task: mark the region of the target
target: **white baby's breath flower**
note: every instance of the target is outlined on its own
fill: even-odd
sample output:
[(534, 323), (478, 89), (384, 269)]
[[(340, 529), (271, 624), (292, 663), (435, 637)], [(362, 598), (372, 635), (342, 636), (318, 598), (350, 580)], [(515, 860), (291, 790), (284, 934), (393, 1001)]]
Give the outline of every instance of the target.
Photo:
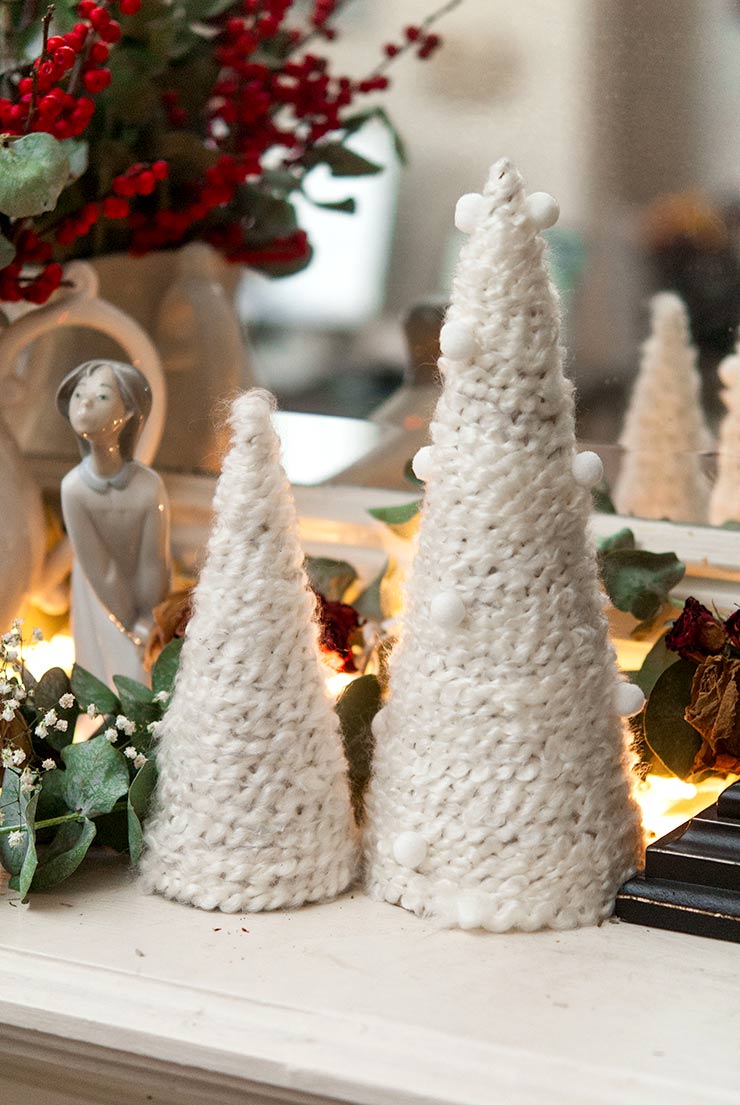
[(98, 708), (94, 703), (90, 703), (86, 709), (87, 716), (91, 718), (95, 718), (98, 714)]
[(4, 704), (1, 716), (3, 721), (10, 721), (14, 718), (18, 703), (15, 699), (9, 699)]
[(125, 715), (119, 714), (116, 719), (116, 727), (122, 731), (125, 735), (132, 736), (136, 729), (136, 723), (125, 716)]
[(153, 697), (153, 701), (156, 703), (166, 703), (169, 699), (169, 693), (166, 691), (161, 691), (156, 693)]
[(74, 706), (75, 702), (74, 694), (67, 692), (60, 697), (59, 701), (59, 705), (64, 709), (69, 709)]
[(155, 736), (157, 733), (162, 723), (161, 721), (152, 721), (146, 726), (147, 730), (150, 735)]
[(140, 769), (147, 761), (147, 757), (142, 753), (137, 754), (133, 761), (135, 768)]
[(0, 695), (4, 696), (10, 693), (14, 689), (11, 683), (4, 679), (0, 680)]
[(21, 749), (14, 749), (12, 752), (12, 759), (13, 765), (18, 766), (24, 762), (26, 758), (26, 753)]
[(20, 788), (22, 793), (28, 793), (34, 790), (37, 777), (28, 767), (21, 773)]
[(42, 722), (35, 727), (35, 734), (41, 738), (46, 738), (48, 734), (48, 730), (46, 725)]
[(33, 642), (38, 643), (44, 640), (44, 636), (43, 632), (40, 628), (36, 627), (32, 630), (31, 638)]
[(6, 658), (10, 661), (14, 661), (18, 659), (20, 654), (18, 647), (8, 647), (5, 651)]
[(123, 751), (124, 755), (128, 758), (134, 760), (138, 754), (136, 749), (132, 746), (127, 746)]
[(55, 709), (51, 708), (45, 715), (43, 719), (44, 724), (48, 727), (54, 726), (57, 720), (58, 716)]
[(4, 767), (8, 767), (12, 766), (12, 751), (8, 748), (4, 748), (0, 754), (0, 760)]
[(109, 727), (105, 729), (103, 736), (110, 742), (114, 744), (117, 740), (119, 735), (117, 730), (113, 727)]
[(44, 771), (48, 771), (55, 770), (57, 765), (53, 759), (49, 758), (43, 760), (41, 765)]
[(54, 727), (57, 731), (64, 732), (68, 731), (68, 721), (64, 719), (58, 719), (55, 723)]
[(21, 685), (17, 685), (14, 689), (15, 694), (15, 698), (20, 701), (24, 700), (27, 696), (26, 688)]
[(10, 846), (14, 848), (20, 845), (23, 841), (25, 833), (20, 830), (15, 830), (9, 834), (8, 840)]

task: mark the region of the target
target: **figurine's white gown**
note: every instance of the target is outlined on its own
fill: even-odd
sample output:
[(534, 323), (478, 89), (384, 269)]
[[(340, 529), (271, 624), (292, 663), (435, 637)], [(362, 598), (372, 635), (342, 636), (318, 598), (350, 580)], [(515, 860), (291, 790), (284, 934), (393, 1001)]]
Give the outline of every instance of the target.
[[(63, 479), (62, 503), (65, 520), (76, 553), (72, 574), (72, 618), (76, 662), (111, 687), (113, 674), (126, 675), (141, 682), (148, 682), (142, 663), (143, 649), (124, 624), (133, 625), (137, 619), (137, 608), (141, 606), (146, 616), (167, 591), (168, 571), (164, 565), (161, 581), (141, 580), (154, 565), (150, 542), (158, 543), (152, 529), (164, 529), (168, 540), (168, 513), (162, 481), (156, 473), (135, 461), (127, 462), (113, 478), (102, 478), (92, 468), (89, 459), (85, 459)], [(99, 596), (90, 578), (108, 569), (110, 562), (130, 581), (130, 611), (113, 614)], [(91, 528), (90, 533), (79, 532), (79, 513)], [(91, 535), (99, 544), (96, 551), (91, 548)]]

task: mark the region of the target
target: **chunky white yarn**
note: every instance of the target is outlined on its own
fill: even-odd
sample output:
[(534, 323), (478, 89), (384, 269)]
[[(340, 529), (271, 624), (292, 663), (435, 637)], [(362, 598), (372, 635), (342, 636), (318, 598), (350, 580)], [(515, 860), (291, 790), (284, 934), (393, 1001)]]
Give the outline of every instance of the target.
[(683, 301), (673, 293), (663, 292), (652, 298), (651, 305), (651, 334), (643, 346), (640, 369), (631, 396), (620, 441), (625, 451), (618, 481), (614, 490), (614, 501), (619, 513), (678, 522), (704, 522), (708, 516), (709, 483), (702, 469), (702, 454), (711, 449), (711, 440), (701, 408), (701, 381), (696, 367), (697, 353), (691, 343), (688, 315)]
[[(572, 475), (575, 446), (572, 388), (563, 376), (557, 302), (543, 262), (544, 243), (528, 213), (521, 178), (506, 159), (493, 165), (486, 187), (487, 208), (461, 251), (448, 318), (473, 329), (476, 354), (458, 363), (442, 358), (444, 388), (431, 429), (432, 453), (416, 558), (409, 577), (404, 631), (391, 663), (391, 697), (372, 726), (376, 741), (374, 773), (367, 796), (366, 885), (371, 895), (441, 919), (446, 925), (494, 930), (561, 928), (596, 922), (610, 913), (618, 887), (637, 865), (641, 843), (639, 813), (631, 795), (630, 760), (624, 726), (616, 711), (619, 681), (607, 633), (594, 553), (585, 533), (591, 497)], [(434, 617), (440, 594), (459, 597), (463, 619)]]
[(356, 871), (357, 846), (338, 722), (320, 668), (313, 594), (309, 591), (297, 534), (297, 518), (288, 483), (279, 462), (279, 443), (271, 423), (272, 399), (257, 389), (238, 397), (231, 411), (233, 438), (214, 497), (215, 517), (171, 703), (161, 727), (157, 753), (159, 780), (154, 809), (146, 825), (146, 848), (140, 865), (143, 888), (202, 908), (236, 912), (292, 907), (337, 895), (349, 885)]
[(717, 478), (710, 497), (709, 522), (714, 525), (721, 525), (728, 521), (740, 521), (740, 334), (734, 352), (719, 364), (718, 374), (723, 387), (721, 395), (727, 411), (720, 426), (717, 454)]

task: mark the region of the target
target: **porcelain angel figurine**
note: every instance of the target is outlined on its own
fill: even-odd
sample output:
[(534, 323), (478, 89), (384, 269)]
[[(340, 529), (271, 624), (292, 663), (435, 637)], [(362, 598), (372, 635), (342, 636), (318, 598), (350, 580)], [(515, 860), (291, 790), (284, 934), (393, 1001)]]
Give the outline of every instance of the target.
[(134, 366), (102, 358), (81, 364), (63, 379), (56, 396), (57, 408), (68, 420), (78, 439), (83, 461), (61, 481), (62, 511), (75, 556), (72, 575), (72, 618), (77, 662), (110, 686), (113, 674), (123, 674), (144, 682), (143, 646), (152, 623), (152, 610), (168, 593), (170, 581), (169, 544), (169, 505), (162, 480), (156, 472), (133, 459), (135, 446), (151, 408), (151, 391), (145, 376)]

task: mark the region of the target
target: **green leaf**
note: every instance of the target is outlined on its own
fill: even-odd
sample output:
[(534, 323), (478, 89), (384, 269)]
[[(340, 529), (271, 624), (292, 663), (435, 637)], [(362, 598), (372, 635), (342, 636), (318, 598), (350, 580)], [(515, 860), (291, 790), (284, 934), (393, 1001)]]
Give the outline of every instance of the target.
[(611, 498), (609, 487), (605, 480), (592, 490), (592, 499), (593, 509), (598, 513), (617, 514), (616, 508)]
[(18, 879), (17, 886), (22, 902), (26, 900), (38, 863), (38, 858), (36, 848), (34, 823), (38, 794), (34, 793), (25, 806), (23, 817), (26, 828), (26, 847), (22, 865)]
[(3, 268), (12, 263), (16, 253), (15, 247), (4, 235), (0, 234), (0, 268)]
[(304, 562), (311, 587), (330, 601), (342, 601), (343, 596), (357, 577), (357, 571), (348, 562), (324, 557), (309, 557)]
[(409, 503), (390, 507), (370, 508), (368, 512), (371, 516), (386, 524), (399, 536), (403, 538), (411, 537), (416, 532), (417, 516), (420, 512), (422, 503), (421, 499)]
[(85, 173), (88, 167), (88, 144), (86, 141), (77, 139), (64, 139), (61, 144), (67, 156), (69, 164), (69, 174), (71, 180), (77, 180)]
[(67, 721), (67, 729), (63, 732), (50, 727), (45, 738), (49, 745), (58, 751), (73, 741), (76, 720), (79, 714), (79, 710), (77, 704), (67, 710), (61, 707), (59, 701), (62, 696), (71, 690), (70, 678), (59, 666), (44, 672), (35, 689), (35, 705), (42, 714), (54, 708), (59, 719)]
[(602, 539), (599, 543), (599, 553), (603, 554), (620, 549), (634, 549), (636, 545), (634, 534), (629, 528), (624, 528), (619, 530), (614, 534)]
[(623, 548), (613, 550), (600, 557), (601, 577), (610, 599), (617, 609), (629, 612), (641, 622), (654, 617), (665, 603), (672, 588), (680, 582), (685, 573), (685, 565), (672, 553), (659, 554), (641, 550)]
[(64, 793), (67, 805), (72, 810), (77, 810), (90, 817), (110, 812), (118, 799), (127, 792), (129, 784), (129, 771), (125, 757), (101, 735), (85, 742), (70, 745), (61, 752), (66, 766)]
[(31, 890), (46, 890), (58, 885), (74, 873), (80, 865), (96, 835), (96, 826), (88, 817), (77, 821), (67, 822), (59, 827), (51, 844), (44, 848), (39, 864), (35, 872), (31, 886)]
[(143, 704), (151, 703), (153, 698), (153, 693), (151, 689), (137, 681), (129, 677), (122, 675), (114, 675), (113, 680), (119, 693), (121, 705), (125, 708), (128, 703)]
[(46, 820), (60, 816), (71, 811), (66, 802), (64, 770), (58, 768), (42, 775), (40, 781), (40, 788), (36, 813), (38, 820)]
[(630, 674), (630, 678), (632, 682), (639, 686), (645, 695), (649, 696), (660, 676), (671, 666), (678, 661), (677, 653), (668, 650), (665, 643), (665, 635), (662, 635), (655, 643), (647, 654), (639, 671)]
[(684, 714), (690, 699), (692, 681), (697, 664), (679, 658), (658, 678), (649, 697), (644, 717), (645, 739), (657, 758), (672, 772), (680, 778), (686, 778), (690, 773), (696, 754), (702, 744), (701, 737), (685, 719)]
[(318, 201), (307, 195), (307, 197), (315, 207), (327, 210), (353, 214), (356, 210), (356, 202), (354, 198), (349, 197), (339, 201)]
[(148, 759), (134, 778), (129, 789), (128, 800), (128, 834), (129, 850), (132, 862), (137, 863), (143, 850), (143, 833), (142, 826), (148, 813), (150, 802), (156, 786), (157, 778), (157, 771), (154, 759)]
[(376, 675), (365, 675), (351, 682), (339, 698), (336, 704), (348, 766), (348, 772), (352, 802), (356, 820), (361, 821), (364, 810), (364, 794), (371, 775), (374, 743), (371, 727), (372, 721), (381, 706), (383, 690)]
[[(10, 768), (5, 768), (2, 779), (2, 790), (0, 794), (0, 810), (3, 827), (8, 828), (22, 827), (26, 824), (25, 815), (29, 802), (29, 796), (20, 791), (20, 772)], [(8, 833), (0, 835), (0, 861), (4, 869), (13, 876), (20, 876), (28, 844), (28, 835), (26, 831), (23, 842), (15, 846), (10, 845)]]
[(160, 654), (152, 669), (152, 688), (154, 694), (164, 693), (171, 695), (176, 675), (178, 670), (184, 639), (173, 639), (165, 647)]
[(375, 107), (351, 116), (343, 121), (343, 127), (347, 136), (357, 132), (368, 122), (373, 119), (379, 120), (391, 134), (396, 155), (402, 164), (406, 164), (408, 160), (405, 144), (400, 134), (385, 110), (381, 107)]
[(0, 144), (0, 212), (14, 219), (29, 217), (53, 210), (63, 189), (68, 182), (70, 173), (69, 161), (62, 143), (46, 132), (33, 132), (18, 138), (4, 137)]
[(383, 167), (370, 161), (341, 143), (337, 142), (329, 142), (310, 149), (303, 158), (303, 163), (308, 170), (319, 164), (325, 164), (329, 169), (332, 175), (336, 177), (352, 177), (366, 175), (374, 175), (383, 171)]
[(116, 714), (120, 712), (120, 704), (116, 695), (103, 683), (76, 663), (73, 668), (70, 682), (71, 690), (82, 709), (86, 710), (88, 706), (94, 705), (100, 714)]
[(382, 594), (382, 583), (388, 569), (387, 560), (380, 573), (357, 598), (352, 604), (359, 614), (363, 617), (373, 621), (380, 621), (388, 615), (383, 607)]

